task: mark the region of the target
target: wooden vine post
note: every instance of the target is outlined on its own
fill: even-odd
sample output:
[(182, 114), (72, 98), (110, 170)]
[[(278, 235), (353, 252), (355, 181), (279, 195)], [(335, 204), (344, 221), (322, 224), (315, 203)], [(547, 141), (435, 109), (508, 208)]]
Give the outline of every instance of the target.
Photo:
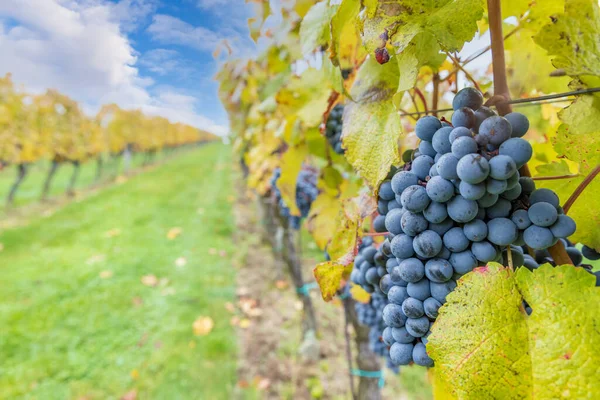
[[(510, 100), (510, 94), (508, 86), (505, 61), (504, 40), (502, 29), (502, 17), (501, 4), (500, 0), (487, 0), (489, 25), (491, 45), (493, 74), (494, 96), (491, 100), (493, 101), (500, 115), (506, 115), (512, 111), (511, 105), (507, 102)], [(557, 243), (548, 249), (550, 254), (557, 265), (573, 264), (564, 247), (560, 239)], [(531, 177), (531, 173), (526, 163), (519, 171), (521, 176)]]

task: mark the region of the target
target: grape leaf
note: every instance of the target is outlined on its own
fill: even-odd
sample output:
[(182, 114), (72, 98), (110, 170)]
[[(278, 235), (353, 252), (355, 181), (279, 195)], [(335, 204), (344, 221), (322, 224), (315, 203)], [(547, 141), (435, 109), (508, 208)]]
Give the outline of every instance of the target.
[(359, 0), (343, 0), (336, 13), (331, 20), (331, 41), (329, 49), (332, 64), (341, 68), (351, 68), (357, 64), (355, 60), (364, 58), (364, 51), (360, 41), (360, 34), (357, 28), (357, 18), (361, 7)]
[(552, 138), (554, 149), (559, 155), (559, 157), (565, 157), (572, 161), (580, 164), (580, 169), (584, 172), (590, 170), (600, 163), (600, 129), (596, 132), (592, 134), (575, 134), (567, 124), (561, 124), (555, 137)]
[[(435, 361), (436, 374), (445, 382), (451, 382), (449, 388), (454, 396), (463, 399), (497, 398), (508, 399), (599, 398), (600, 386), (596, 377), (600, 363), (600, 317), (596, 311), (600, 302), (600, 290), (594, 287), (595, 277), (582, 269), (567, 265), (554, 268), (547, 263), (533, 272), (521, 267), (516, 273), (494, 262), (484, 267), (478, 268), (461, 279), (457, 288), (448, 297), (432, 330), (427, 347), (429, 354)], [(533, 312), (530, 317), (523, 311), (523, 298), (531, 306)]]
[(347, 104), (344, 110), (342, 139), (346, 150), (346, 157), (348, 161), (362, 177), (374, 192), (388, 174), (391, 165), (400, 163), (400, 156), (398, 148), (398, 141), (401, 131), (400, 118), (391, 101), (398, 87), (398, 67), (392, 63), (380, 65), (371, 57), (362, 65), (357, 74), (356, 80), (351, 90), (351, 94), (355, 101)]
[(319, 125), (321, 121), (323, 112), (327, 107), (329, 97), (331, 90), (329, 86), (323, 83), (327, 82), (323, 69), (319, 70), (313, 68), (309, 68), (300, 75), (291, 77), (288, 84), (277, 93), (276, 100), (279, 105), (279, 109), (284, 115), (288, 116), (296, 114), (301, 121), (308, 127), (314, 127)]
[(436, 70), (442, 64), (446, 56), (440, 52), (440, 48), (434, 36), (427, 32), (422, 32), (417, 35), (397, 57), (397, 61), (399, 69), (400, 79), (398, 88), (398, 92), (404, 91), (414, 87), (418, 76), (419, 70), (422, 66), (427, 65)]
[(569, 126), (569, 134), (598, 134), (600, 131), (600, 96), (593, 94), (586, 95), (579, 96), (567, 107), (559, 112), (559, 116), (562, 121)]
[(309, 231), (320, 249), (324, 250), (335, 232), (337, 219), (339, 211), (340, 201), (335, 194), (325, 191), (319, 194), (311, 206), (309, 215), (307, 221), (307, 226)]
[(557, 68), (564, 69), (569, 76), (587, 75), (600, 75), (600, 64), (598, 60), (600, 56), (600, 41), (598, 41), (598, 28), (600, 24), (600, 10), (597, 2), (586, 0), (565, 0), (564, 14), (551, 15), (551, 23), (543, 27), (534, 39), (538, 45), (547, 50), (549, 55), (554, 56), (553, 65)]
[(321, 46), (326, 45), (330, 37), (330, 20), (336, 12), (339, 6), (330, 6), (327, 0), (324, 0), (313, 5), (302, 20), (300, 28), (300, 40), (302, 48), (302, 52), (305, 54), (309, 53)]
[(307, 154), (307, 147), (303, 144), (302, 144), (288, 148), (281, 158), (281, 175), (277, 182), (277, 186), (280, 190), (283, 201), (290, 210), (291, 215), (300, 216), (300, 212), (296, 204), (296, 192), (297, 178)]
[(369, 303), (371, 297), (369, 293), (364, 290), (360, 285), (352, 284), (351, 285), (350, 290), (349, 290), (352, 297), (357, 302), (366, 304)]
[(332, 261), (329, 261), (318, 264), (315, 268), (313, 272), (321, 290), (322, 298), (326, 301), (332, 300), (340, 286), (342, 280), (348, 277), (352, 270), (352, 264), (344, 266)]

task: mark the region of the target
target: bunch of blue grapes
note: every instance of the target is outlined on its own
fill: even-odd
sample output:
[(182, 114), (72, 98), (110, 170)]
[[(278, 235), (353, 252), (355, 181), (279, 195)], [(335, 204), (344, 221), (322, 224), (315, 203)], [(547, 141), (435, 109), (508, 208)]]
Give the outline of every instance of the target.
[(277, 186), (277, 182), (281, 174), (280, 168), (276, 168), (273, 172), (270, 182), (272, 190), (272, 194), (277, 202), (281, 217), (287, 219), (290, 226), (294, 229), (299, 229), (301, 225), (301, 219), (307, 217), (312, 203), (318, 195), (317, 181), (318, 177), (317, 172), (311, 168), (304, 167), (298, 175), (296, 185), (296, 204), (302, 216), (293, 216), (285, 203)]
[[(432, 116), (423, 117), (416, 123), (415, 132), (421, 141), (416, 151), (403, 155), (406, 164), (389, 179), (383, 182), (379, 189), (378, 217), (374, 221), (374, 229), (380, 232), (388, 232), (389, 247), (394, 261), (389, 263), (388, 274), (379, 278), (379, 289), (387, 295), (389, 303), (383, 310), (383, 320), (387, 327), (382, 334), (383, 340), (390, 348), (390, 358), (397, 365), (417, 364), (431, 368), (433, 361), (426, 353), (427, 337), (441, 307), (461, 276), (491, 261), (518, 267), (524, 265), (526, 258), (522, 246), (541, 251), (553, 246), (557, 241), (573, 234), (576, 228), (574, 220), (564, 214), (555, 193), (547, 189), (536, 189), (533, 179), (519, 176), (519, 170), (532, 156), (532, 146), (523, 138), (529, 127), (529, 121), (522, 113), (510, 113), (503, 117), (483, 105), (483, 94), (472, 88), (466, 88), (457, 93), (453, 101), (452, 123), (443, 122)], [(373, 286), (376, 280), (370, 268), (365, 268), (364, 280)], [(375, 257), (368, 253), (363, 258), (376, 266)]]
[(337, 104), (330, 113), (325, 126), (325, 136), (329, 144), (332, 148), (337, 154), (344, 154), (344, 150), (342, 146), (342, 142), (341, 138), (342, 132), (342, 126), (343, 124), (342, 119), (344, 107), (342, 104)]

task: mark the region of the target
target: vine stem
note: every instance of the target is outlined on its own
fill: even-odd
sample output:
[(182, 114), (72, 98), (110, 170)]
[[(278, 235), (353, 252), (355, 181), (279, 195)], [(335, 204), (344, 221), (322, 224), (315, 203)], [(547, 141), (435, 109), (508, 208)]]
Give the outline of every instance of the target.
[[(505, 61), (504, 46), (504, 39), (502, 31), (502, 19), (501, 4), (500, 0), (487, 0), (489, 25), (491, 43), (494, 91), (494, 95), (504, 97), (505, 101), (497, 103), (496, 107), (500, 115), (506, 115), (512, 111), (512, 106), (506, 102), (510, 100), (510, 94), (508, 86)], [(548, 250), (553, 259), (558, 265), (573, 264), (564, 247), (560, 240), (548, 249)], [(531, 173), (526, 163), (520, 170), (521, 176), (531, 177)]]
[(428, 112), (428, 107), (426, 99), (422, 92), (419, 88), (415, 87), (414, 90), (415, 92), (421, 100), (423, 104), (425, 114), (426, 113)]
[(479, 85), (471, 74), (461, 65), (459, 60), (448, 52), (446, 52), (446, 54), (453, 62), (458, 69), (464, 73), (466, 78), (473, 83), (473, 85), (478, 89), (476, 90), (481, 91)]
[(509, 266), (511, 270), (513, 270), (515, 269), (513, 264), (513, 260), (512, 253), (510, 245), (508, 247), (507, 245), (507, 250), (508, 266)]
[(533, 177), (531, 178), (535, 181), (554, 180), (567, 179), (574, 178), (579, 176), (579, 174), (564, 174), (566, 175), (548, 176), (540, 176)]
[[(433, 75), (433, 84), (432, 103), (432, 109), (437, 111), (439, 99), (439, 93), (440, 77), (438, 72), (436, 70)], [(434, 111), (433, 111), (433, 115), (437, 117), (438, 112)]]
[(600, 172), (600, 163), (592, 170), (578, 186), (568, 199), (563, 206), (564, 213), (567, 214), (569, 210), (577, 199), (586, 188), (592, 181)]
[(344, 333), (346, 348), (346, 356), (347, 360), (348, 368), (349, 379), (352, 397), (353, 400), (357, 400), (357, 396), (355, 388), (354, 379), (352, 372), (353, 365), (352, 364), (352, 352), (351, 348), (349, 328), (350, 324), (350, 318), (348, 308), (352, 305), (350, 299), (343, 299), (344, 311)]

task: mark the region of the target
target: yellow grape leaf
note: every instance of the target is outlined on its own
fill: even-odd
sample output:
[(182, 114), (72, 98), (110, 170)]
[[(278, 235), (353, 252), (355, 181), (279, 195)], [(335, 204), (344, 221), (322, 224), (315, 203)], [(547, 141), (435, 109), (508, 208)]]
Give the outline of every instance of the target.
[(307, 220), (307, 226), (309, 231), (320, 249), (324, 250), (335, 232), (337, 219), (341, 203), (337, 196), (328, 192), (321, 192), (312, 204), (310, 210)]
[(352, 264), (344, 266), (333, 261), (321, 262), (316, 266), (313, 272), (321, 290), (322, 298), (326, 301), (330, 301), (335, 295), (340, 286), (341, 281), (348, 277), (352, 270)]
[(178, 237), (182, 232), (182, 228), (178, 227), (174, 227), (170, 229), (169, 230), (167, 233), (167, 238), (170, 240), (172, 240)]
[(581, 0), (565, 0), (564, 13), (551, 16), (551, 22), (544, 26), (534, 38), (537, 44), (546, 49), (549, 55), (555, 56), (552, 61), (555, 68), (564, 69), (569, 76), (588, 75), (600, 75), (600, 64), (598, 60), (600, 56), (600, 43), (598, 39), (598, 28), (600, 24), (600, 8), (597, 1)]
[(332, 19), (331, 20), (331, 43), (329, 48), (330, 58), (334, 66), (338, 66), (343, 69), (347, 68), (351, 68), (358, 64), (356, 61), (363, 58), (365, 53), (362, 46), (357, 21), (361, 5), (359, 0), (343, 0)]
[(107, 279), (111, 278), (114, 274), (115, 273), (111, 270), (104, 270), (99, 273), (99, 277), (103, 279)]
[(438, 369), (434, 367), (427, 370), (429, 380), (432, 386), (433, 392), (433, 398), (436, 400), (455, 400), (456, 398), (452, 393), (449, 383), (445, 382), (439, 374), (437, 373)]
[(280, 112), (287, 116), (296, 114), (306, 127), (316, 127), (321, 123), (323, 112), (327, 107), (331, 89), (326, 83), (325, 71), (322, 69), (309, 68), (303, 72), (299, 77), (295, 75), (290, 78), (288, 84), (277, 93), (276, 98)]
[(300, 212), (296, 204), (296, 194), (297, 178), (302, 166), (303, 161), (306, 157), (307, 151), (306, 145), (300, 145), (288, 148), (281, 158), (281, 175), (277, 182), (277, 186), (280, 190), (283, 201), (290, 210), (291, 215), (300, 216)]
[(322, 46), (326, 45), (330, 36), (330, 20), (336, 12), (339, 6), (335, 5), (329, 5), (328, 0), (324, 0), (313, 5), (303, 18), (300, 27), (300, 41), (303, 53), (305, 54), (310, 53)]
[(600, 128), (594, 134), (575, 134), (566, 124), (562, 124), (558, 129), (556, 136), (552, 138), (554, 149), (561, 157), (565, 157), (569, 160), (579, 164), (582, 172), (591, 170), (600, 163)]
[(296, 13), (297, 13), (299, 17), (303, 18), (311, 8), (315, 2), (315, 0), (296, 0), (294, 3), (294, 9)]
[(205, 316), (199, 316), (193, 323), (193, 331), (194, 335), (199, 336), (204, 336), (209, 334), (212, 330), (214, 326), (214, 322), (211, 317)]
[(153, 287), (157, 286), (159, 282), (158, 278), (154, 275), (150, 274), (152, 275), (148, 275), (142, 276), (141, 280), (142, 284), (146, 286)]
[[(452, 382), (447, 387), (455, 397), (462, 399), (498, 398), (511, 399), (598, 398), (600, 394), (600, 382), (596, 379), (600, 364), (600, 335), (597, 329), (600, 324), (600, 316), (592, 304), (600, 304), (600, 291), (595, 286), (595, 277), (582, 269), (567, 265), (554, 268), (547, 264), (532, 272), (522, 267), (516, 272), (495, 263), (490, 263), (485, 267), (477, 268), (460, 280), (457, 288), (449, 295), (433, 327), (427, 346), (429, 355), (434, 359), (436, 374), (445, 382)], [(533, 313), (528, 317), (524, 310), (523, 299), (531, 306)]]
[(391, 165), (399, 164), (400, 160), (398, 141), (401, 131), (400, 118), (391, 101), (398, 87), (398, 67), (392, 62), (380, 66), (371, 56), (360, 68), (351, 91), (352, 96), (356, 102), (349, 103), (344, 109), (342, 138), (346, 152), (346, 157), (349, 162), (366, 182), (373, 192), (387, 176)]
[(371, 295), (367, 292), (359, 285), (351, 284), (350, 291), (352, 298), (358, 302), (366, 304), (369, 303)]
[(109, 237), (114, 237), (122, 235), (121, 234), (121, 230), (118, 228), (113, 228), (105, 233), (105, 236), (111, 238)]

